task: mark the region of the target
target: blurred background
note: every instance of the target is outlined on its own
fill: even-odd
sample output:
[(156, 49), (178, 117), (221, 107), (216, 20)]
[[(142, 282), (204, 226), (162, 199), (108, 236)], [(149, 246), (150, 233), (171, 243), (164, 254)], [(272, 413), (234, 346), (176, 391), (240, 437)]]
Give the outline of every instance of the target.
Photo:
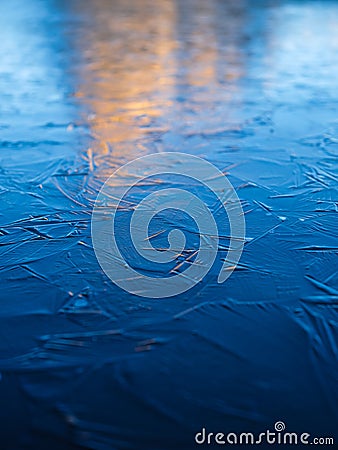
[[(0, 1), (0, 261), (0, 434), (2, 450), (41, 449), (133, 449), (158, 450), (195, 448), (194, 435), (204, 427), (213, 432), (262, 432), (283, 419), (288, 431), (307, 432), (314, 436), (335, 436), (338, 415), (337, 324), (338, 274), (337, 254), (338, 82), (338, 1), (285, 0), (174, 0), (154, 2), (146, 0), (29, 0)], [(226, 173), (242, 202), (247, 224), (247, 240), (240, 264), (225, 285), (218, 285), (216, 269), (192, 290), (172, 299), (158, 300), (135, 297), (119, 289), (104, 275), (94, 256), (90, 233), (91, 212), (99, 189), (115, 169), (138, 156), (165, 151), (185, 152), (205, 158)]]

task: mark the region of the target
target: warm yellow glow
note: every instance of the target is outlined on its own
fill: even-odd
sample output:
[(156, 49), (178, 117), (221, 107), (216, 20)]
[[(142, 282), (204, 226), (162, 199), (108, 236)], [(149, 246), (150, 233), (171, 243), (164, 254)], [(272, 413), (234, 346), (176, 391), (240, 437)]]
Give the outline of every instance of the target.
[(79, 76), (81, 84), (78, 94), (82, 101), (88, 104), (91, 113), (88, 118), (92, 134), (96, 140), (94, 147), (94, 156), (99, 154), (104, 155), (111, 153), (115, 156), (132, 158), (143, 154), (142, 142), (150, 133), (165, 132), (167, 128), (156, 125), (156, 118), (163, 114), (171, 106), (175, 84), (175, 60), (172, 54), (176, 44), (174, 39), (176, 15), (174, 2), (160, 2), (152, 4), (145, 2), (136, 2), (129, 7), (133, 10), (128, 15), (116, 14), (108, 10), (123, 7), (123, 3), (100, 2), (100, 8), (95, 10), (90, 2), (81, 4), (81, 8), (93, 8), (85, 13), (91, 20), (88, 25), (86, 40), (78, 44), (84, 47), (82, 52), (86, 59)]
[[(118, 0), (113, 2), (103, 0), (95, 8), (93, 2), (81, 2), (81, 12), (87, 21), (86, 35), (81, 36), (77, 43), (84, 61), (80, 63), (78, 98), (86, 105), (89, 112), (88, 121), (94, 141), (91, 151), (93, 158), (112, 158), (120, 163), (148, 153), (169, 149), (159, 141), (168, 132), (177, 136), (194, 134), (200, 121), (191, 121), (191, 115), (202, 115), (206, 130), (197, 129), (207, 133), (219, 128), (234, 127), (230, 109), (221, 117), (215, 112), (214, 103), (229, 102), (238, 88), (237, 83), (244, 71), (240, 49), (241, 43), (231, 29), (243, 26), (244, 3), (240, 0), (236, 4), (241, 10), (234, 23), (227, 21), (226, 36), (219, 42), (219, 28), (223, 28), (218, 3), (208, 1), (197, 11), (175, 0), (156, 2), (148, 0), (126, 3)], [(174, 139), (170, 150), (181, 151), (179, 140)], [(183, 102), (186, 95), (189, 99), (189, 107)], [(110, 169), (115, 161), (110, 161)]]

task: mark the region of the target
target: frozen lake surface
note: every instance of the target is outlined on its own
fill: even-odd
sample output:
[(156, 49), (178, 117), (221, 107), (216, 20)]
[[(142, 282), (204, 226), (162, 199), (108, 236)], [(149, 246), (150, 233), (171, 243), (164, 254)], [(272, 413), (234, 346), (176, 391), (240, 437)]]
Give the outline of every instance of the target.
[[(272, 429), (277, 420), (285, 422), (288, 431), (307, 432), (314, 436), (335, 436), (338, 421), (337, 336), (338, 268), (337, 216), (338, 194), (338, 1), (320, 1), (171, 0), (165, 1), (14, 0), (0, 3), (0, 200), (1, 287), (0, 298), (0, 432), (2, 450), (35, 449), (166, 450), (195, 448), (194, 435), (204, 427), (213, 432), (259, 432)], [(135, 157), (172, 150), (203, 157), (224, 172), (235, 187), (245, 213), (247, 236), (240, 264), (225, 284), (217, 284), (217, 264), (193, 290), (169, 299), (147, 299), (125, 293), (105, 276), (95, 257), (90, 232), (91, 212), (99, 189), (112, 172)], [(188, 219), (172, 215), (167, 220), (172, 226)], [(142, 268), (156, 276), (157, 264)], [(193, 225), (186, 221), (187, 236), (193, 235)], [(154, 227), (168, 227), (164, 217)], [(177, 262), (186, 262), (184, 253)], [(146, 184), (144, 192), (154, 187)]]

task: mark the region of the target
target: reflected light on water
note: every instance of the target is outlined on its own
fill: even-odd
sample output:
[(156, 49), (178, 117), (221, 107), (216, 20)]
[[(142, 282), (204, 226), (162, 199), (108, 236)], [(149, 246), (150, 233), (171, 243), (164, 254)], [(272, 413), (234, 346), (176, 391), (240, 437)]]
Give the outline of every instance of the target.
[[(110, 164), (121, 163), (146, 153), (169, 150), (184, 150), (181, 140), (184, 136), (201, 131), (202, 122), (205, 130), (216, 129), (231, 121), (231, 109), (223, 107), (233, 98), (238, 87), (237, 82), (243, 72), (240, 51), (240, 33), (233, 33), (234, 28), (242, 29), (243, 2), (236, 3), (238, 11), (234, 13), (231, 9), (232, 1), (225, 6), (217, 2), (193, 4), (173, 1), (154, 3), (146, 0), (132, 3), (100, 1), (95, 7), (90, 2), (78, 3), (78, 11), (85, 25), (77, 43), (83, 56), (78, 75), (80, 85), (77, 94), (81, 101), (87, 105), (89, 126), (95, 141), (93, 148), (94, 154)], [(218, 109), (223, 108), (221, 117)]]
[[(175, 60), (172, 53), (176, 45), (174, 35), (176, 11), (173, 2), (161, 2), (155, 5), (148, 2), (138, 2), (130, 5), (130, 11), (123, 3), (99, 2), (100, 7), (93, 9), (93, 4), (85, 3), (85, 17), (89, 19), (83, 51), (85, 58), (80, 75), (81, 81), (80, 89), (77, 94), (88, 106), (90, 112), (89, 121), (92, 133), (96, 140), (95, 152), (106, 156), (113, 148), (115, 157), (124, 157), (127, 153), (129, 158), (144, 152), (143, 141), (149, 136), (164, 133), (167, 128), (166, 124), (157, 122), (158, 117), (170, 108), (174, 91)], [(113, 8), (116, 13), (108, 13)]]

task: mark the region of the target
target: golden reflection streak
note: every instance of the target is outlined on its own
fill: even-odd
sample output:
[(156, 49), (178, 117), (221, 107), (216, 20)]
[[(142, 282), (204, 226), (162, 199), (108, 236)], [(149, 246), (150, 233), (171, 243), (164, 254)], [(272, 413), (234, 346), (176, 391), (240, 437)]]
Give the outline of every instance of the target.
[(175, 83), (175, 61), (172, 53), (176, 45), (174, 38), (176, 14), (174, 2), (136, 2), (127, 6), (122, 2), (100, 1), (92, 11), (93, 3), (80, 4), (86, 8), (85, 13), (89, 18), (84, 54), (86, 59), (80, 78), (82, 83), (77, 96), (82, 98), (92, 112), (89, 118), (92, 134), (96, 140), (94, 154), (108, 155), (112, 150), (115, 157), (136, 157), (145, 152), (141, 142), (151, 134), (165, 132), (167, 128), (158, 125), (156, 120), (171, 105)]
[[(228, 3), (221, 12), (224, 17), (219, 18), (219, 4), (213, 0), (208, 3), (198, 2), (198, 9), (174, 0), (155, 3), (146, 0), (131, 2), (101, 0), (97, 3), (84, 1), (78, 4), (79, 11), (86, 23), (86, 34), (82, 33), (80, 47), (84, 60), (79, 74), (80, 88), (77, 94), (91, 112), (88, 119), (92, 134), (95, 138), (91, 158), (101, 156), (119, 164), (144, 154), (167, 149), (158, 140), (168, 131), (178, 134), (193, 132), (203, 121), (207, 131), (233, 125), (231, 108), (222, 107), (223, 118), (214, 110), (214, 105), (231, 101), (238, 88), (238, 80), (242, 75), (242, 65), (240, 43), (231, 29), (241, 27), (245, 6), (241, 0), (236, 3), (240, 14), (227, 15)], [(176, 100), (180, 93), (187, 94), (187, 102), (183, 106)], [(226, 23), (225, 30), (227, 34), (223, 37), (224, 26), (223, 19)]]

